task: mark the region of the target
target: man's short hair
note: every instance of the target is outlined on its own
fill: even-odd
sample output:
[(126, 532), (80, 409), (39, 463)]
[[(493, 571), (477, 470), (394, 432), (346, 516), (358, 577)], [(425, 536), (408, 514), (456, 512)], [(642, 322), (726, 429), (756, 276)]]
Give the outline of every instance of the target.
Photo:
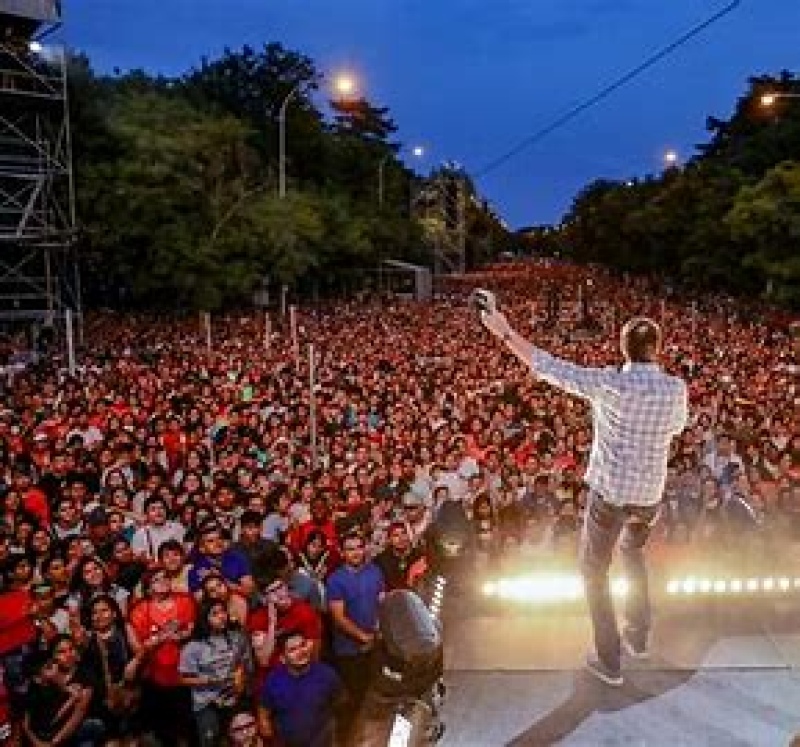
[(629, 320), (624, 326), (621, 333), (621, 345), (623, 353), (630, 362), (652, 362), (661, 348), (661, 329), (655, 321), (647, 317), (636, 317)]
[(261, 526), (264, 520), (262, 514), (259, 512), (251, 509), (247, 509), (242, 514), (240, 518), (240, 526)]

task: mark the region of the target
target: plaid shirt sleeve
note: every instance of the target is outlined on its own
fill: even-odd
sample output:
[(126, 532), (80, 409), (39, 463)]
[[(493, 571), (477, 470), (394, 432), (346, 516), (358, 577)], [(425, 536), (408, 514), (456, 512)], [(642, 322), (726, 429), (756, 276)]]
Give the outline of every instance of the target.
[(613, 372), (613, 369), (584, 367), (557, 357), (543, 350), (535, 349), (532, 358), (532, 368), (535, 375), (547, 382), (574, 395), (588, 399), (592, 399), (596, 397)]

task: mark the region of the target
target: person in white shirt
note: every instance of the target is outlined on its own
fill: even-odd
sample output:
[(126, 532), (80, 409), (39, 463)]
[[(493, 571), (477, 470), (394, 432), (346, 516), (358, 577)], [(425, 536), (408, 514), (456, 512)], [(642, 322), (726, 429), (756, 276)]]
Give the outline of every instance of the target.
[[(497, 311), (492, 300), (480, 314), (484, 325), (541, 380), (590, 402), (594, 424), (594, 438), (585, 479), (590, 489), (581, 538), (580, 562), (593, 628), (596, 653), (587, 657), (587, 670), (608, 685), (622, 686), (621, 661), (622, 645), (633, 657), (646, 658), (650, 623), (650, 610), (646, 568), (643, 550), (656, 519), (664, 490), (671, 440), (685, 428), (688, 420), (687, 389), (684, 380), (664, 373), (657, 362), (661, 347), (661, 329), (655, 321), (642, 317), (631, 319), (622, 327), (620, 344), (625, 363), (621, 368), (592, 368), (579, 366), (537, 348), (514, 331), (503, 314)], [(621, 556), (630, 585), (625, 608), (626, 627), (621, 638), (611, 598), (608, 575), (613, 551), (621, 535)]]
[(730, 435), (724, 433), (717, 436), (714, 446), (704, 459), (704, 464), (709, 467), (715, 478), (726, 486), (733, 484), (735, 474), (745, 471), (742, 459), (735, 451), (735, 442)]
[(167, 507), (163, 499), (158, 496), (152, 496), (146, 500), (144, 507), (145, 522), (134, 534), (131, 540), (131, 548), (138, 557), (154, 564), (158, 561), (158, 552), (161, 545), (169, 540), (175, 540), (183, 544), (186, 528), (177, 522), (168, 520)]

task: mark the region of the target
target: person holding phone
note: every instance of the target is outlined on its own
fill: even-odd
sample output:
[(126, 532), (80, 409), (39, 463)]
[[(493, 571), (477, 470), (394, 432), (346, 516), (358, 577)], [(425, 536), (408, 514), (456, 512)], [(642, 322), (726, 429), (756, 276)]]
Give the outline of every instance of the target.
[[(687, 425), (687, 388), (683, 379), (665, 373), (657, 363), (663, 338), (659, 324), (646, 317), (631, 318), (622, 328), (620, 342), (624, 363), (620, 368), (596, 368), (577, 365), (538, 348), (519, 334), (497, 308), (493, 294), (477, 295), (481, 321), (538, 379), (590, 402), (594, 424), (594, 438), (585, 479), (590, 489), (580, 541), (580, 562), (593, 629), (596, 653), (587, 656), (587, 671), (611, 686), (622, 686), (621, 661), (622, 648), (636, 658), (647, 658), (651, 618), (644, 548), (658, 513), (665, 482), (671, 442)], [(624, 609), (626, 626), (620, 636), (610, 593), (608, 573), (613, 551), (621, 536), (621, 557), (630, 586)]]

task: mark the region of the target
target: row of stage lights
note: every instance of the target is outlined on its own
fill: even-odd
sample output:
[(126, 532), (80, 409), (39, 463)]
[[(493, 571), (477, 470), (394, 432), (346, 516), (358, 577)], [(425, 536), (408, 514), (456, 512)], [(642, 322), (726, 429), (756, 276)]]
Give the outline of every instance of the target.
[[(583, 579), (577, 574), (534, 574), (503, 578), (483, 584), (483, 592), (485, 596), (513, 602), (532, 603), (559, 603), (576, 601), (584, 596)], [(688, 576), (684, 578), (672, 578), (667, 584), (665, 590), (668, 595), (723, 594), (785, 593), (800, 591), (800, 578), (777, 577), (721, 578)], [(614, 597), (625, 597), (629, 591), (629, 581), (624, 577), (616, 577), (611, 580), (611, 592)]]
[(702, 594), (751, 593), (765, 593), (800, 591), (800, 578), (778, 577), (717, 579), (701, 578), (689, 576), (683, 579), (671, 579), (666, 588), (667, 593), (672, 595), (683, 594), (689, 595), (698, 593)]
[(446, 579), (442, 576), (437, 576), (434, 585), (434, 589), (429, 607), (429, 609), (434, 618), (439, 618), (440, 613), (443, 600), (444, 590), (446, 583)]

